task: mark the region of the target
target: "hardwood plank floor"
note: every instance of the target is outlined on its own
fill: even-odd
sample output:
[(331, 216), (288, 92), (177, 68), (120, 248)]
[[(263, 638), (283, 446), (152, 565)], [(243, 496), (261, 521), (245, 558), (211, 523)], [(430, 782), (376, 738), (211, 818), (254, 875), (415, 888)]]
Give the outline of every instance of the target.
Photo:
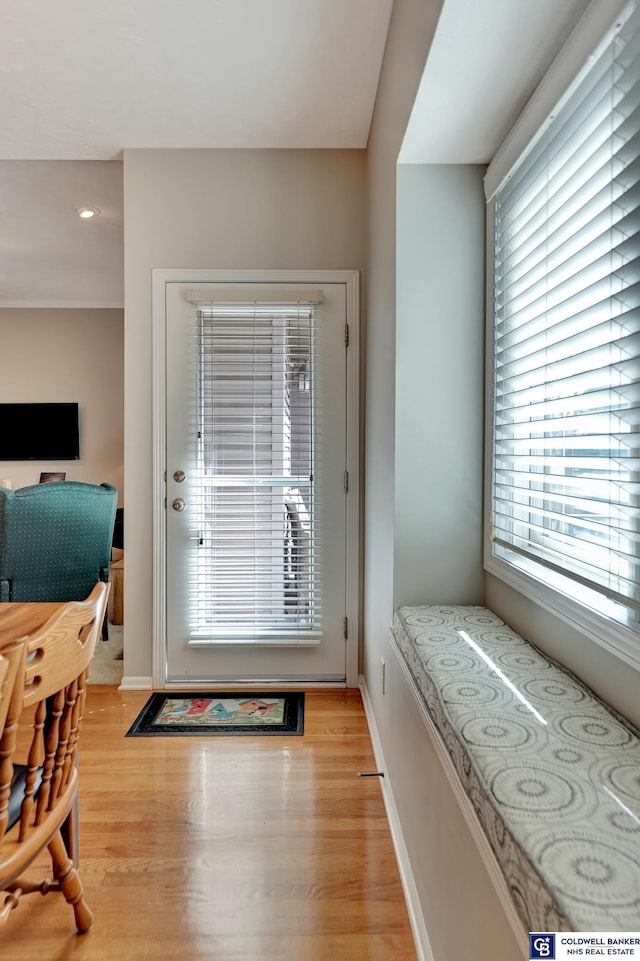
[(81, 874), (88, 902), (97, 917), (92, 931), (79, 937), (74, 931), (72, 911), (59, 894), (26, 896), (0, 933), (0, 957), (13, 961), (237, 961), (269, 957), (281, 961), (417, 961), (378, 779), (357, 777), (357, 771), (374, 770), (374, 760), (359, 691), (313, 692), (306, 695), (305, 734), (301, 737), (123, 737), (148, 697), (148, 692), (118, 693), (115, 687), (90, 686), (81, 738)]

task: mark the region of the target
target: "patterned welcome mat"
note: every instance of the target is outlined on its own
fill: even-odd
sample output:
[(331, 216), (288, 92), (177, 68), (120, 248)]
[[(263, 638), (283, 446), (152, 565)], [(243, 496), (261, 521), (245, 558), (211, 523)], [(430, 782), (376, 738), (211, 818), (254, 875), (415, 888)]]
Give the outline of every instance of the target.
[(302, 735), (304, 728), (304, 693), (296, 692), (281, 693), (227, 692), (185, 693), (166, 692), (152, 694), (143, 709), (125, 736), (192, 735)]

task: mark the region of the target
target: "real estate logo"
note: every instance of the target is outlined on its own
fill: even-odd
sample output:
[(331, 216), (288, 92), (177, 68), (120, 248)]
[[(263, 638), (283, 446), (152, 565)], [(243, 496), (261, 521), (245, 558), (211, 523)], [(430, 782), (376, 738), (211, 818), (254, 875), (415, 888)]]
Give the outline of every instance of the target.
[(538, 959), (546, 959), (546, 961), (555, 961), (556, 956), (555, 951), (555, 934), (541, 933), (530, 933), (529, 955), (530, 961), (538, 961)]

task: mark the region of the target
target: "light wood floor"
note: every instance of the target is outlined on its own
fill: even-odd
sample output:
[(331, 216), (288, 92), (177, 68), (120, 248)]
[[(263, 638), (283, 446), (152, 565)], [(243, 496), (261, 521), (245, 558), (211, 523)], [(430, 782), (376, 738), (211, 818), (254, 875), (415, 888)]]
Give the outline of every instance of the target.
[(416, 961), (415, 953), (378, 779), (357, 777), (357, 771), (374, 770), (374, 759), (358, 691), (307, 693), (304, 737), (123, 737), (148, 697), (147, 691), (119, 694), (114, 687), (92, 686), (89, 691), (81, 739), (81, 872), (87, 899), (97, 918), (91, 933), (75, 935), (72, 912), (59, 894), (26, 896), (0, 933), (0, 957), (9, 961), (365, 961)]

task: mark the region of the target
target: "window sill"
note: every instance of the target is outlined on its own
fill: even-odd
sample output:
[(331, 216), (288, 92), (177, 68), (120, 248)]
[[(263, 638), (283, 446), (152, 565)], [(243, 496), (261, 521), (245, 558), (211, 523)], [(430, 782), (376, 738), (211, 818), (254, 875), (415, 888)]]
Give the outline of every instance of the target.
[(573, 628), (585, 635), (592, 641), (635, 669), (640, 671), (640, 635), (638, 631), (619, 623), (583, 602), (576, 600), (549, 583), (518, 567), (493, 555), (491, 544), (485, 554), (485, 570)]

